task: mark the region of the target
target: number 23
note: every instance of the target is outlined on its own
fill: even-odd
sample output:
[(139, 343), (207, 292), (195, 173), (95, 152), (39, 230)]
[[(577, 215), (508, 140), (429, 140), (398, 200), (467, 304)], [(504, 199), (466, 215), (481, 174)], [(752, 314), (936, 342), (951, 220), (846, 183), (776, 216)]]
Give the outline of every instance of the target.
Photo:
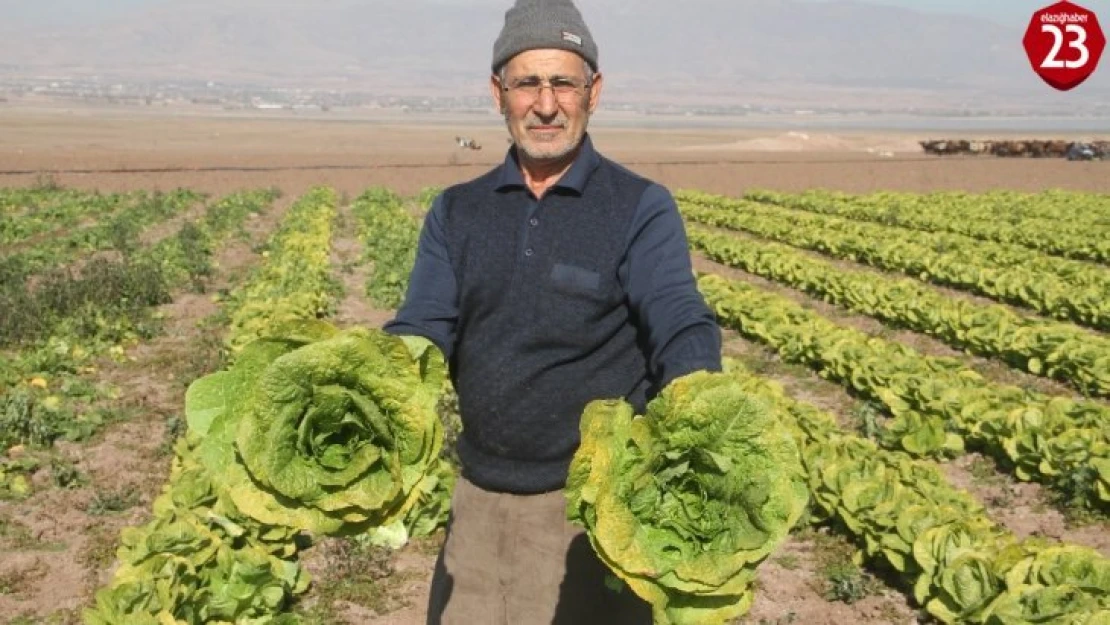
[(1064, 30), (1069, 33), (1076, 33), (1076, 38), (1068, 43), (1069, 47), (1078, 49), (1080, 53), (1079, 59), (1074, 61), (1068, 61), (1057, 58), (1065, 39), (1064, 33), (1056, 24), (1042, 24), (1041, 31), (1052, 33), (1054, 40), (1054, 44), (1051, 50), (1041, 65), (1042, 68), (1079, 68), (1085, 66), (1089, 59), (1089, 51), (1085, 44), (1087, 33), (1083, 26), (1076, 24), (1066, 24)]

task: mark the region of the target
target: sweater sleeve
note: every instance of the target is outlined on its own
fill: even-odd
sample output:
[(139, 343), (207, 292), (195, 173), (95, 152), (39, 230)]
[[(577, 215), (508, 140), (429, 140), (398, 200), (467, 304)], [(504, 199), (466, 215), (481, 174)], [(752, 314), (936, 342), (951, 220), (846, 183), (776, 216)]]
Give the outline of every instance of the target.
[(697, 370), (721, 371), (721, 332), (713, 313), (696, 287), (684, 224), (672, 195), (661, 185), (653, 184), (643, 194), (630, 228), (625, 257), (620, 268), (620, 278), (624, 284), (632, 309), (650, 348), (649, 365), (659, 390), (674, 379)]
[(456, 279), (449, 259), (444, 226), (444, 211), (441, 195), (435, 199), (424, 220), (419, 238), (415, 260), (405, 298), (395, 317), (384, 325), (383, 330), (395, 335), (412, 335), (423, 336), (431, 341), (450, 359), (453, 352), (458, 311)]

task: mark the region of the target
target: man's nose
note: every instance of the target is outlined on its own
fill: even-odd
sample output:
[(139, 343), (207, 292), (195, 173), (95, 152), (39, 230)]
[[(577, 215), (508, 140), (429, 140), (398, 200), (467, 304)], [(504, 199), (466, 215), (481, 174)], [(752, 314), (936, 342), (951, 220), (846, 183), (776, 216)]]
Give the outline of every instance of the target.
[(558, 112), (558, 101), (553, 89), (546, 85), (543, 85), (540, 90), (534, 106), (535, 112), (539, 115), (547, 117), (554, 115)]

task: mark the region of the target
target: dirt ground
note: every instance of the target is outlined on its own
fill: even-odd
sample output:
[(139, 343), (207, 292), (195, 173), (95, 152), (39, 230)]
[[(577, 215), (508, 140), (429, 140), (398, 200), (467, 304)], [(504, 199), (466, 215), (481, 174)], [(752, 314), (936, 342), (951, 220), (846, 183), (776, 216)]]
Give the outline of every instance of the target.
[[(278, 187), (286, 193), (274, 211), (251, 225), (252, 242), (262, 240), (295, 197), (313, 185), (331, 185), (351, 199), (371, 185), (385, 185), (404, 195), (473, 178), (500, 162), (507, 146), (505, 130), (494, 117), (423, 118), (384, 114), (344, 117), (276, 112), (272, 115), (170, 115), (153, 111), (60, 108), (20, 109), (0, 108), (0, 186), (25, 186), (51, 178), (61, 185), (107, 191), (185, 187), (218, 195), (247, 187)], [(691, 188), (733, 195), (755, 187), (789, 191), (824, 188), (855, 192), (890, 190), (914, 191), (1066, 188), (1110, 193), (1110, 163), (1070, 163), (1062, 159), (1003, 159), (991, 157), (935, 157), (922, 154), (916, 141), (948, 134), (842, 132), (679, 127), (647, 129), (600, 121), (591, 132), (597, 147), (607, 156), (674, 189)], [(40, 586), (5, 600), (0, 591), (0, 624), (25, 610), (39, 617), (63, 607), (69, 619), (97, 585), (106, 581), (120, 528), (141, 521), (168, 468), (161, 430), (170, 416), (180, 411), (181, 379), (207, 364), (189, 362), (187, 346), (200, 340), (197, 323), (217, 308), (208, 296), (183, 295), (165, 309), (172, 329), (168, 336), (140, 349), (130, 366), (110, 373), (147, 415), (107, 431), (96, 446), (68, 450), (95, 479), (96, 487), (50, 494), (4, 512), (24, 520), (40, 541), (70, 542), (53, 553), (3, 562), (0, 574), (25, 570)], [(818, 534), (794, 536), (762, 569), (756, 603), (744, 623), (913, 623), (918, 616), (903, 594), (881, 586), (854, 604), (824, 600), (819, 563), (839, 548)], [(1040, 534), (1065, 538), (1106, 551), (1105, 527), (1071, 533), (1057, 515), (1038, 509), (1028, 486), (1001, 481), (979, 484), (971, 458), (950, 468), (953, 481), (980, 494), (997, 517), (1021, 535)], [(415, 549), (404, 551), (394, 564), (404, 582), (393, 590), (402, 606), (386, 614), (370, 615), (351, 607), (344, 622), (407, 625), (424, 623), (423, 608), (433, 554)], [(359, 247), (349, 210), (342, 210), (344, 224), (332, 250), (332, 263), (348, 294), (338, 307), (338, 322), (384, 323), (390, 313), (370, 307), (361, 296), (367, 269), (358, 265)], [(774, 363), (759, 347), (732, 336), (729, 345), (759, 361), (802, 397), (845, 414), (854, 404), (842, 390)], [(100, 488), (135, 488), (142, 493), (134, 509), (106, 523), (79, 510)], [(220, 282), (226, 284), (257, 260), (247, 242), (239, 241), (220, 253)], [(482, 145), (481, 151), (458, 148), (455, 136), (472, 137)], [(132, 461), (121, 458), (120, 450), (134, 452)]]
[[(218, 117), (126, 109), (16, 108), (0, 108), (0, 185), (26, 185), (47, 171), (66, 186), (117, 190), (189, 187), (214, 193), (247, 186), (277, 186), (293, 194), (322, 183), (352, 195), (372, 185), (385, 185), (405, 194), (433, 185), (445, 185), (475, 177), (504, 159), (507, 133), (496, 117), (380, 114), (346, 117), (275, 112), (266, 115), (226, 114)], [(858, 192), (887, 189), (918, 191), (941, 189), (985, 190), (997, 188), (1036, 190), (1055, 187), (1110, 192), (1110, 164), (1099, 162), (1068, 162), (1063, 159), (1008, 159), (993, 157), (941, 157), (924, 155), (916, 141), (952, 134), (848, 131), (836, 133), (726, 128), (632, 128), (627, 120), (619, 122), (601, 119), (590, 128), (597, 148), (631, 169), (674, 188), (693, 188), (732, 195), (754, 187), (793, 191), (819, 187)], [(478, 140), (482, 150), (461, 149), (454, 140), (458, 135)]]

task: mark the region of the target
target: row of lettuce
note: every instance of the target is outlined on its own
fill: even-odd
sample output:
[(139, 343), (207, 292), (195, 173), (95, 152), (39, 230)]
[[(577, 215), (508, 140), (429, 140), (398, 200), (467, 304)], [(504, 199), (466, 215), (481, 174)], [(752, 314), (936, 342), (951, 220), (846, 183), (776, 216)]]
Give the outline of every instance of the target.
[[(881, 192), (864, 195), (815, 188), (797, 195), (808, 198), (829, 197), (839, 200), (849, 198), (870, 203), (873, 196), (876, 203), (891, 203), (893, 212), (901, 212), (897, 207), (903, 202), (912, 202), (929, 207), (930, 212), (943, 212), (955, 217), (1001, 221), (1015, 223), (1029, 220), (1038, 223), (1079, 224), (1105, 227), (1110, 225), (1110, 194), (1054, 188), (1033, 192), (997, 188), (983, 192), (976, 192), (957, 190), (942, 190), (920, 193)], [(746, 197), (765, 199), (771, 191), (756, 188), (745, 193)]]
[[(234, 468), (229, 466), (215, 468), (205, 463), (198, 432), (177, 441), (170, 479), (153, 506), (153, 518), (144, 525), (123, 530), (117, 556), (120, 562), (111, 582), (96, 594), (96, 607), (85, 611), (84, 620), (88, 624), (282, 622), (261, 620), (281, 613), (291, 597), (308, 589), (308, 577), (295, 559), (300, 547), (296, 530), (284, 524), (263, 524), (248, 517), (216, 489), (216, 480)], [(315, 189), (298, 198), (264, 248), (264, 261), (232, 295), (226, 305), (232, 321), (226, 339), (232, 362), (245, 364), (224, 374), (230, 378), (275, 352), (248, 352), (244, 348), (282, 324), (325, 317), (334, 305), (335, 286), (329, 274), (329, 253), (337, 196), (329, 189)], [(199, 405), (186, 405), (190, 429), (209, 427), (228, 402), (248, 399), (247, 380), (242, 376), (210, 393), (200, 393)]]
[(907, 230), (755, 202), (690, 191), (676, 193), (684, 215), (694, 221), (737, 230), (797, 247), (817, 251), (839, 259), (863, 263), (882, 269), (904, 273), (919, 279), (976, 293), (999, 301), (1029, 308), (1049, 317), (1070, 321), (1103, 331), (1110, 330), (1110, 267), (1044, 255), (1024, 247), (983, 241), (958, 235)]
[[(115, 251), (123, 253), (132, 252), (144, 247), (140, 235), (144, 229), (182, 214), (203, 200), (204, 195), (188, 189), (176, 189), (168, 192), (157, 191), (153, 192), (142, 191), (109, 201), (119, 204), (108, 209), (104, 218), (83, 227), (59, 228), (38, 240), (27, 240), (22, 243), (5, 247), (0, 254), (0, 282), (18, 282), (36, 273), (70, 263), (95, 252)], [(73, 192), (59, 191), (69, 198), (85, 196)]]
[(720, 324), (774, 349), (785, 361), (809, 366), (822, 376), (880, 404), (893, 416), (880, 434), (884, 445), (920, 456), (952, 456), (972, 446), (996, 458), (1021, 480), (1041, 482), (1057, 488), (1075, 506), (1106, 511), (1110, 505), (1110, 407), (1094, 401), (1044, 395), (1012, 386), (991, 383), (958, 359), (926, 356), (899, 342), (886, 340), (835, 323), (785, 297), (710, 273), (698, 277), (699, 288), (716, 311)]
[[(122, 358), (125, 347), (158, 333), (162, 321), (155, 307), (170, 300), (171, 292), (180, 289), (203, 290), (214, 269), (214, 253), (245, 225), (246, 220), (267, 210), (277, 195), (272, 189), (238, 192), (206, 203), (203, 215), (182, 225), (175, 233), (145, 247), (110, 248), (118, 257), (84, 259), (81, 263), (50, 269), (11, 279), (0, 286), (0, 298), (6, 311), (0, 327), (0, 449), (44, 450), (58, 440), (81, 440), (88, 437), (110, 417), (103, 409), (93, 407), (97, 398), (114, 392), (91, 382), (96, 360), (105, 356)], [(0, 460), (4, 475), (0, 482), (0, 496), (22, 497), (31, 493), (29, 475), (43, 463), (32, 454)], [(182, 192), (180, 197), (200, 197)]]
[(688, 230), (691, 246), (715, 261), (799, 290), (853, 312), (870, 316), (892, 325), (928, 335), (956, 348), (981, 356), (998, 359), (1019, 370), (1060, 381), (1089, 396), (1110, 397), (1110, 337), (1075, 325), (1016, 313), (1006, 306), (980, 303), (966, 298), (954, 298), (916, 280), (894, 277), (878, 272), (840, 266), (789, 246), (764, 241), (738, 233), (717, 231), (692, 223)]
[(359, 237), (363, 245), (362, 261), (371, 263), (366, 285), (366, 295), (375, 306), (385, 309), (395, 309), (402, 303), (416, 254), (420, 225), (415, 216), (408, 208), (406, 199), (389, 189), (382, 187), (369, 188), (353, 202), (351, 209), (359, 225)]
[(143, 192), (101, 194), (96, 192), (53, 188), (0, 188), (0, 246), (8, 247), (18, 244), (29, 244), (35, 239), (60, 232), (64, 229), (76, 227), (87, 221), (96, 222), (114, 214), (128, 205), (141, 201), (147, 194)]
[[(338, 207), (335, 191), (321, 186), (300, 197), (263, 252), (264, 262), (226, 301), (231, 320), (226, 341), (232, 355), (230, 368), (193, 381), (186, 396), (187, 436), (178, 442), (171, 478), (154, 505), (154, 520), (124, 532), (118, 556), (122, 563), (110, 585), (97, 594), (96, 607), (85, 612), (85, 622), (285, 623), (299, 620), (290, 610), (293, 598), (307, 590), (309, 577), (298, 561), (298, 553), (323, 536), (359, 536), (376, 544), (398, 547), (414, 536), (430, 534), (444, 523), (455, 471), (441, 454), (444, 437), (437, 405), (447, 388), (446, 367), (430, 344), (415, 339), (403, 340), (363, 328), (341, 331), (323, 320), (334, 314), (338, 290), (328, 259)], [(352, 212), (360, 222), (360, 237), (370, 246), (380, 240), (374, 232), (391, 218), (412, 220), (411, 216), (395, 211), (397, 196), (380, 189), (370, 189), (352, 203)], [(393, 262), (368, 250), (376, 276)], [(370, 213), (381, 213), (386, 221), (367, 219)]]
[(825, 190), (812, 190), (801, 193), (784, 193), (755, 189), (744, 194), (743, 198), (811, 212), (930, 232), (949, 232), (987, 241), (1019, 245), (1057, 256), (1103, 263), (1110, 263), (1110, 198), (1100, 194), (1055, 191), (1032, 194), (969, 194), (945, 193), (923, 194), (888, 192), (857, 195)]

